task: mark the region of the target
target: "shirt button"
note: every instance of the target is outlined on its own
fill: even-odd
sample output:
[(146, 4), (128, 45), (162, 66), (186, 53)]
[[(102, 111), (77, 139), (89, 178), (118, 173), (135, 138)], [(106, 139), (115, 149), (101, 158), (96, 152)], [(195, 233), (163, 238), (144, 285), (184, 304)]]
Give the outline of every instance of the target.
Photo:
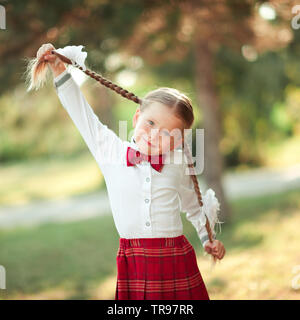
[(149, 176), (148, 178), (147, 176), (146, 181), (149, 182), (150, 180)]
[(150, 222), (146, 222), (146, 226), (150, 226)]
[(145, 199), (145, 203), (148, 203), (149, 201), (149, 199)]

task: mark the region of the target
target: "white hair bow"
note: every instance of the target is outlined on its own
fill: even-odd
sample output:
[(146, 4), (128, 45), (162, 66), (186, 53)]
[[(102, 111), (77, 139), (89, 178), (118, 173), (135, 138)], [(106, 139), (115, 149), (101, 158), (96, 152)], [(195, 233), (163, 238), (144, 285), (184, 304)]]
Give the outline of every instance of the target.
[(87, 70), (86, 69), (84, 62), (87, 56), (87, 52), (82, 52), (81, 50), (86, 46), (81, 45), (77, 46), (73, 45), (71, 46), (67, 46), (63, 48), (55, 49), (56, 52), (63, 55), (68, 58), (72, 61), (72, 65), (75, 66), (75, 63), (82, 67), (83, 71)]
[(207, 217), (209, 221), (212, 230), (214, 230), (215, 224), (218, 224), (221, 232), (221, 223), (218, 218), (218, 212), (220, 209), (220, 204), (215, 196), (215, 192), (211, 189), (208, 189), (205, 193), (202, 198), (203, 206), (202, 208), (203, 212)]

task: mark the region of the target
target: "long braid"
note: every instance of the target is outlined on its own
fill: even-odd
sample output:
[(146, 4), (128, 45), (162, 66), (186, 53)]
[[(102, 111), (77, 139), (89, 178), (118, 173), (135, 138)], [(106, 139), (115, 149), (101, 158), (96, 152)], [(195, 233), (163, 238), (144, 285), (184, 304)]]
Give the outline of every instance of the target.
[[(195, 191), (197, 196), (200, 207), (204, 206), (203, 205), (201, 192), (199, 186), (197, 177), (195, 174), (195, 169), (193, 164), (192, 155), (187, 143), (184, 140), (184, 149), (183, 147), (184, 152), (187, 157), (189, 170), (190, 170), (190, 176), (193, 182)], [(211, 242), (213, 242), (213, 232), (212, 232), (208, 218), (206, 216), (206, 222), (205, 226), (208, 234), (209, 240)]]
[(103, 85), (112, 90), (116, 92), (125, 98), (129, 99), (138, 104), (141, 104), (142, 100), (135, 95), (136, 94), (131, 93), (119, 86), (111, 82), (110, 80), (106, 79), (93, 71), (87, 69), (85, 70), (79, 65), (75, 62), (72, 63), (72, 61), (66, 57), (60, 54), (53, 50), (52, 53), (59, 57), (65, 63), (73, 65), (81, 70), (90, 77), (101, 83)]
[[(199, 186), (197, 177), (195, 174), (195, 170), (192, 159), (192, 155), (187, 143), (184, 140), (184, 144), (183, 147), (184, 153), (187, 157), (188, 163), (188, 167), (190, 172), (190, 176), (193, 182), (195, 191), (197, 196), (200, 207), (204, 206), (203, 205), (201, 192)], [(214, 239), (213, 237), (213, 233), (208, 219), (206, 215), (206, 221), (205, 226), (208, 234), (209, 240), (212, 243)], [(216, 256), (212, 255), (213, 260), (212, 260), (214, 265), (215, 264), (217, 260)]]

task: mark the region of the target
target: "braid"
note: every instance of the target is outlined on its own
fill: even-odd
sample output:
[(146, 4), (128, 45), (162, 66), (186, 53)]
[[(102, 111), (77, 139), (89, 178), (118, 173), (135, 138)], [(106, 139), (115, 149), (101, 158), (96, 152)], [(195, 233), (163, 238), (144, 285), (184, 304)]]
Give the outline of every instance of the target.
[(59, 57), (65, 63), (73, 65), (81, 70), (90, 77), (101, 83), (103, 85), (112, 90), (116, 92), (125, 98), (129, 99), (138, 104), (141, 104), (142, 100), (135, 95), (136, 94), (131, 93), (119, 86), (111, 82), (110, 80), (106, 79), (93, 71), (87, 69), (84, 71), (82, 67), (75, 62), (72, 63), (71, 60), (53, 50), (52, 53)]
[[(192, 159), (192, 155), (189, 148), (187, 143), (185, 141), (184, 144), (184, 149), (183, 147), (184, 152), (187, 157), (188, 161), (188, 166), (191, 173), (192, 171), (192, 174), (190, 175), (193, 182), (195, 191), (197, 196), (200, 207), (202, 207), (203, 206), (202, 197), (198, 182), (197, 177), (195, 174), (195, 170)], [(208, 234), (209, 240), (211, 242), (213, 242), (213, 235), (208, 218), (206, 217), (206, 222), (205, 226)]]

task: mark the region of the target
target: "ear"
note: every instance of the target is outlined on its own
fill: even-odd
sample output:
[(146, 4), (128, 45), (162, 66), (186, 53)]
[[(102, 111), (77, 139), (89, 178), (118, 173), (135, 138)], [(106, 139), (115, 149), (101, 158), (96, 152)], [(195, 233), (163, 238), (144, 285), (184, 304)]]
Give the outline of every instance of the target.
[(137, 122), (141, 111), (140, 112), (140, 108), (139, 106), (136, 110), (135, 114), (134, 114), (132, 122), (133, 122), (133, 128), (135, 128)]

